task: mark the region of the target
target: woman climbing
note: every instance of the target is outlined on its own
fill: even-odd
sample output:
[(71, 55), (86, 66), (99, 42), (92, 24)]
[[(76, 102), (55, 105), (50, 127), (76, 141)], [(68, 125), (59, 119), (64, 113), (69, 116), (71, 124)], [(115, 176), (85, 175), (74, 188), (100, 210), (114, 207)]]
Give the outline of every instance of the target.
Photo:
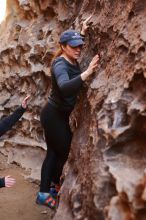
[(70, 149), (72, 137), (72, 133), (69, 124), (69, 117), (71, 113), (74, 108), (76, 101), (77, 95), (83, 83), (89, 76), (93, 74), (95, 69), (98, 65), (99, 57), (98, 55), (94, 56), (86, 71), (81, 73), (80, 67), (77, 60), (80, 56), (81, 52), (84, 42), (84, 36), (86, 31), (89, 26), (89, 21), (91, 18), (91, 16), (84, 21), (82, 29), (81, 34), (74, 30), (68, 30), (62, 33), (60, 37), (60, 50), (57, 57), (54, 60), (51, 67), (52, 87), (48, 102), (42, 110), (41, 115), (41, 123), (44, 130), (45, 138), (47, 145), (47, 154), (42, 166), (41, 173), (41, 178), (40, 191), (37, 196), (36, 202), (39, 204), (46, 205), (51, 208), (55, 208), (56, 204), (56, 198), (58, 191), (60, 187), (60, 177), (62, 173), (63, 167), (68, 157)]
[[(27, 102), (30, 96), (27, 96), (22, 102), (21, 106), (17, 109), (15, 111), (13, 114), (5, 118), (0, 121), (0, 137), (9, 130), (10, 130), (15, 123), (19, 120), (25, 111), (27, 107)], [(0, 188), (3, 187), (12, 187), (15, 183), (15, 179), (8, 175), (9, 176), (6, 176), (2, 178), (0, 178)]]

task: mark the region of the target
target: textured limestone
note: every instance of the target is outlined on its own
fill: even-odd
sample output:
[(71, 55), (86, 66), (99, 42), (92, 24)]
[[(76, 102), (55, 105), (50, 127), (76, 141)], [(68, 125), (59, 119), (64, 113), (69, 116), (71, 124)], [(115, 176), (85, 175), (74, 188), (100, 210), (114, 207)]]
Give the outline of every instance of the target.
[(145, 103), (146, 85), (146, 58), (145, 54), (146, 44), (146, 2), (142, 0), (99, 0), (84, 0), (80, 1), (60, 0), (39, 1), (25, 0), (8, 0), (7, 19), (0, 25), (0, 101), (1, 117), (14, 110), (23, 97), (29, 92), (32, 96), (28, 111), (14, 129), (5, 137), (5, 141), (1, 142), (1, 151), (9, 155), (9, 162), (13, 160), (27, 168), (31, 168), (33, 176), (38, 177), (39, 167), (43, 159), (45, 145), (42, 131), (39, 120), (39, 113), (47, 98), (50, 87), (50, 62), (57, 48), (58, 36), (62, 31), (68, 28), (80, 29), (82, 21), (93, 12), (92, 24), (86, 38), (86, 45), (80, 60), (82, 69), (86, 68), (93, 55), (100, 53), (100, 63), (95, 75), (88, 80), (80, 94), (80, 99), (71, 118), (71, 124), (74, 134), (70, 156), (64, 171), (66, 177), (61, 190), (62, 195), (60, 199), (60, 203), (54, 218), (56, 220), (83, 220), (146, 220), (146, 179), (145, 174), (146, 160), (145, 139), (146, 131), (146, 107)]

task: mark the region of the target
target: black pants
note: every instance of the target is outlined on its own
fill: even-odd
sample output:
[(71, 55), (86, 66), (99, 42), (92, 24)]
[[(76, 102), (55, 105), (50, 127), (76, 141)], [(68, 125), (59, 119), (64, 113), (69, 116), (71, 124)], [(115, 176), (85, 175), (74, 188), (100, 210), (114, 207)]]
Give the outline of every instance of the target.
[(59, 183), (61, 174), (62, 174), (63, 167), (67, 159), (69, 154), (72, 136), (71, 130), (69, 124), (69, 114), (64, 112), (61, 112), (54, 107), (49, 103), (47, 103), (43, 109), (41, 113), (41, 123), (44, 129), (45, 138), (47, 145), (47, 154), (42, 166), (41, 173), (41, 177), (40, 192), (47, 192), (49, 191), (50, 183), (53, 182), (57, 184)]

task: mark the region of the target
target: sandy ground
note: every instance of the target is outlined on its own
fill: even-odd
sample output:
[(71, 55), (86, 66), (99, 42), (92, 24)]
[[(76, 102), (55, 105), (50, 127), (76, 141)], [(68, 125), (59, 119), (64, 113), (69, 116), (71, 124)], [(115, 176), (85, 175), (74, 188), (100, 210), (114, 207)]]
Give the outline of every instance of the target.
[(51, 220), (53, 217), (54, 213), (55, 212), (50, 209), (44, 206), (40, 206), (35, 203), (36, 195), (36, 194), (38, 190), (38, 185), (27, 180), (23, 177), (27, 175), (26, 171), (14, 164), (9, 165), (6, 163), (6, 159), (1, 153), (0, 155), (0, 176), (10, 175), (14, 177), (16, 180), (16, 185), (11, 188), (0, 188), (0, 220)]

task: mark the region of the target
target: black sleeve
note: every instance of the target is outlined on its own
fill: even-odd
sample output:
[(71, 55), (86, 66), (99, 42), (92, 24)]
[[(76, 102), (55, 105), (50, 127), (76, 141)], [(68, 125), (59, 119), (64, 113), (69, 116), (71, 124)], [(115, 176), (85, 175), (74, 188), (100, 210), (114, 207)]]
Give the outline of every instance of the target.
[(62, 62), (58, 62), (54, 65), (53, 70), (54, 74), (58, 85), (61, 91), (64, 96), (69, 96), (73, 95), (77, 93), (81, 87), (83, 82), (80, 75), (79, 75), (72, 79), (69, 79), (68, 71), (66, 65)]
[(5, 187), (5, 178), (3, 177), (4, 178), (0, 178), (0, 188)]
[(19, 120), (25, 111), (25, 110), (22, 106), (20, 107), (17, 109), (16, 109), (14, 113), (9, 116), (5, 118), (0, 121), (0, 136), (1, 136), (6, 132), (11, 129), (14, 124)]

